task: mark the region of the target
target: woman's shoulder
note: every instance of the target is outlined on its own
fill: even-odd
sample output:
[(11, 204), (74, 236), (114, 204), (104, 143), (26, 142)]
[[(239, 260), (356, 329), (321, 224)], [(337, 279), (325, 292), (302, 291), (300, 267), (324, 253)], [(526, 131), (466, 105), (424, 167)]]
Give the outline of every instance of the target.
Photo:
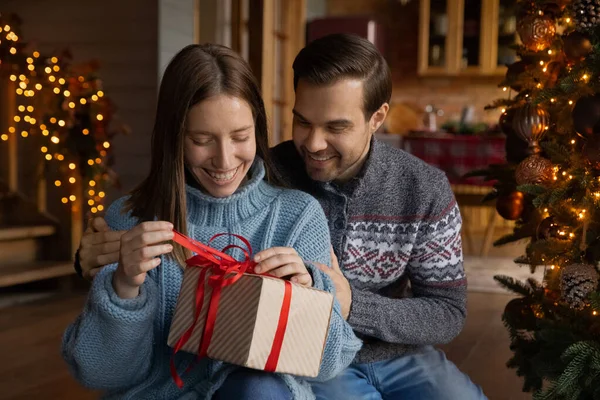
[(117, 199), (108, 207), (104, 217), (109, 227), (113, 230), (129, 230), (138, 224), (138, 218), (133, 216), (128, 203), (130, 196), (128, 195)]

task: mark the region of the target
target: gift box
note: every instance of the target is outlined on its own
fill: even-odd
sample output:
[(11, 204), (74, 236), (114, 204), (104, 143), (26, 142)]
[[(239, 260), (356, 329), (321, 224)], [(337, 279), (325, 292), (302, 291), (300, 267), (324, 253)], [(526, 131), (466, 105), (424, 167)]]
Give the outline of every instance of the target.
[(239, 262), (225, 254), (181, 235), (176, 235), (176, 241), (199, 254), (188, 260), (167, 343), (176, 351), (180, 350), (241, 366), (261, 370), (311, 377), (317, 377), (327, 336), (333, 304), (333, 295), (327, 292), (301, 286), (272, 276), (255, 274), (253, 270), (254, 264), (250, 259), (251, 250), (247, 241), (246, 260)]

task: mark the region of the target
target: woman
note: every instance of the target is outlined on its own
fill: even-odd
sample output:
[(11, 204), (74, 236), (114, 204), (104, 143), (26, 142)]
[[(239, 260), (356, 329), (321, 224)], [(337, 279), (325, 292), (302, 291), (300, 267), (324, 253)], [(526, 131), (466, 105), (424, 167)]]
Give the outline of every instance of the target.
[[(330, 240), (325, 217), (317, 201), (305, 193), (277, 188), (265, 181), (271, 176), (265, 111), (258, 87), (248, 66), (243, 59), (229, 49), (214, 45), (190, 45), (176, 55), (167, 68), (161, 84), (152, 142), (151, 172), (145, 180), (130, 196), (118, 200), (107, 209), (106, 220), (112, 230), (128, 230), (122, 237), (119, 262), (103, 269), (95, 277), (85, 310), (66, 331), (63, 341), (63, 355), (77, 379), (85, 386), (104, 390), (107, 396), (122, 399), (208, 398), (229, 399), (309, 399), (314, 397), (307, 382), (299, 377), (255, 371), (204, 358), (185, 377), (183, 391), (176, 387), (169, 372), (169, 362), (172, 352), (166, 341), (182, 279), (184, 261), (192, 254), (176, 244), (170, 244), (174, 228), (205, 244), (214, 234), (227, 232), (245, 236), (254, 249), (262, 250), (256, 255), (260, 270), (298, 283), (333, 292), (333, 284), (324, 273), (302, 260), (329, 263)], [(318, 380), (326, 380), (333, 377), (351, 362), (361, 344), (343, 318), (336, 300)], [(180, 372), (194, 360), (194, 355), (178, 353), (177, 361)], [(213, 241), (214, 248), (222, 248), (234, 241), (230, 235)]]

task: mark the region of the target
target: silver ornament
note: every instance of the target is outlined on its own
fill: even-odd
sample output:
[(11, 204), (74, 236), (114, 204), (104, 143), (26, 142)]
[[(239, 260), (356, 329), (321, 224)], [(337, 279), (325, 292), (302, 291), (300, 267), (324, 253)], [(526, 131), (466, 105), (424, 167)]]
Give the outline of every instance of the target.
[(545, 109), (538, 105), (534, 105), (530, 103), (527, 103), (521, 107), (517, 108), (513, 120), (513, 129), (520, 138), (529, 144), (530, 152), (532, 154), (538, 153), (541, 151), (539, 143), (549, 126), (549, 114)]

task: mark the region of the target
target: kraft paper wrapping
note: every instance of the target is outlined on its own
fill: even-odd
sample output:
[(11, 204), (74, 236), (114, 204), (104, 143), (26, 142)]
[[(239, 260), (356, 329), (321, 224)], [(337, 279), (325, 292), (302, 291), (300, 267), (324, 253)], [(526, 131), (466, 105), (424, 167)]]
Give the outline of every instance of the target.
[[(249, 274), (245, 274), (238, 281), (222, 289), (214, 331), (207, 353), (210, 358), (250, 368), (262, 370), (270, 353), (279, 319), (284, 292), (284, 282), (280, 279)], [(300, 376), (317, 377), (325, 344), (333, 305), (333, 295), (323, 291), (292, 284), (292, 294), (288, 321), (276, 371)], [(185, 271), (182, 285), (168, 339), (168, 345), (173, 347), (186, 330), (192, 325), (195, 307), (195, 292), (201, 267), (188, 267)], [(206, 275), (203, 307), (191, 337), (181, 350), (197, 355), (203, 332), (212, 290), (208, 283), (209, 271)]]

